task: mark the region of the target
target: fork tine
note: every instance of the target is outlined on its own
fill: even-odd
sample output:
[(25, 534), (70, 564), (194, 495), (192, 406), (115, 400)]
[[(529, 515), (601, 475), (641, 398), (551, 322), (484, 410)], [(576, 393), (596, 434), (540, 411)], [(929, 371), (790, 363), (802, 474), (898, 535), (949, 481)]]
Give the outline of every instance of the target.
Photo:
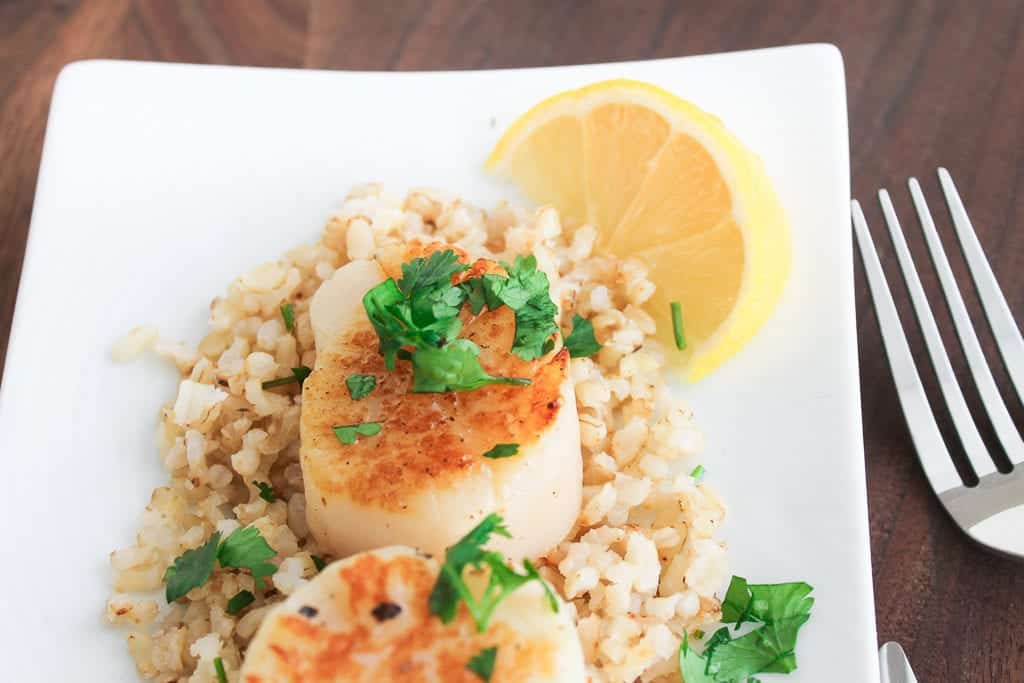
[(980, 345), (957, 285), (917, 179), (911, 178), (908, 184), (934, 266), (937, 272), (954, 325), (982, 402), (1005, 452), (1013, 464), (1024, 462), (1024, 444), (1006, 408)]
[(1024, 403), (1024, 340), (988, 262), (950, 174), (945, 168), (938, 168), (938, 176), (960, 245), (1002, 358), (1019, 399)]
[(947, 353), (915, 266), (888, 192), (883, 189), (878, 192), (879, 200), (911, 299), (942, 394), (956, 429), (958, 437), (976, 474), (980, 478), (996, 471), (969, 410), (955, 374), (949, 361)]
[(889, 288), (859, 203), (855, 199), (851, 203), (853, 224), (887, 355), (905, 420), (917, 453), (930, 484), (938, 494), (961, 487), (962, 483), (939, 431), (913, 359)]

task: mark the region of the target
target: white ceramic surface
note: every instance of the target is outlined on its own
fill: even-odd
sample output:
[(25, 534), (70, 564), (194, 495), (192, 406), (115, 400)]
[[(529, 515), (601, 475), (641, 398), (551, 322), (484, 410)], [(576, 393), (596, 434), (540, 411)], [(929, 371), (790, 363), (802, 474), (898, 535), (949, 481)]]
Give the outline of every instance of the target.
[(175, 371), (154, 358), (124, 366), (109, 361), (110, 343), (137, 323), (156, 323), (167, 336), (197, 341), (203, 332), (209, 300), (249, 267), (313, 237), (353, 183), (379, 179), (398, 192), (411, 185), (435, 185), (488, 204), (511, 192), (483, 174), (480, 162), (513, 116), (548, 94), (601, 79), (624, 76), (657, 82), (715, 113), (763, 158), (793, 225), (793, 274), (777, 312), (749, 347), (704, 382), (684, 389), (707, 436), (707, 480), (719, 487), (731, 508), (726, 531), (735, 572), (758, 582), (806, 580), (815, 586), (815, 612), (799, 638), (799, 670), (789, 677), (765, 676), (764, 681), (863, 683), (878, 680), (859, 403), (850, 228), (846, 106), (842, 58), (832, 46), (812, 45), (750, 52), (644, 62), (522, 70), (449, 73), (346, 73), (83, 61), (63, 70), (54, 95), (5, 376), (0, 391), (0, 450), (7, 482), (0, 500), (0, 537), (3, 541), (0, 681), (132, 681), (135, 675), (121, 635), (102, 620), (109, 579), (107, 552), (130, 542), (151, 488), (165, 481), (152, 441), (158, 407), (175, 391)]

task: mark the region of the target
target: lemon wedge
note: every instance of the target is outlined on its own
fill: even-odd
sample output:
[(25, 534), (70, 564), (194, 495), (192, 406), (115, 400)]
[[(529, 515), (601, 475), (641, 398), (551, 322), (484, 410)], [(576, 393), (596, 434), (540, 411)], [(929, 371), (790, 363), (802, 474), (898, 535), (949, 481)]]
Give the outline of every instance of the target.
[[(646, 263), (657, 290), (646, 306), (658, 324), (658, 335), (671, 350), (668, 356), (692, 382), (703, 378), (746, 345), (774, 310), (790, 271), (791, 247), (786, 217), (761, 163), (717, 118), (663, 89), (644, 82), (618, 79), (564, 92), (540, 102), (517, 119), (501, 137), (486, 162), (486, 169), (515, 183), (534, 202), (553, 205), (573, 222), (591, 224), (599, 231), (598, 249)], [(680, 303), (686, 340), (686, 350), (676, 351), (670, 303)]]

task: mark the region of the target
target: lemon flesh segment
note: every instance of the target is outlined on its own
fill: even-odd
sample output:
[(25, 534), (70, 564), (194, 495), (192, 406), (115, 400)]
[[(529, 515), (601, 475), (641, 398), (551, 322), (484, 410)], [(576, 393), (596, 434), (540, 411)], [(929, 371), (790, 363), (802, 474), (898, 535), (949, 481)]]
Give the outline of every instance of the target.
[(580, 180), (584, 173), (583, 128), (581, 120), (575, 116), (562, 115), (540, 122), (525, 133), (520, 142), (511, 149), (509, 158), (504, 161), (505, 173), (516, 179), (516, 183), (527, 197), (538, 203), (556, 206), (562, 214), (578, 223), (587, 220), (587, 215), (584, 185)]
[(658, 113), (626, 103), (610, 103), (595, 107), (583, 117), (583, 126), (586, 164), (584, 170), (587, 207), (587, 221), (594, 226), (617, 226), (642, 185), (657, 154), (669, 137), (670, 129), (667, 121)]
[[(621, 79), (599, 83), (551, 97), (524, 114), (504, 134), (488, 160), (486, 168), (514, 181), (531, 200), (554, 206), (573, 219), (589, 222), (599, 231), (598, 249), (623, 258), (636, 258), (646, 263), (656, 290), (646, 307), (658, 324), (658, 336), (669, 351), (667, 356), (692, 382), (702, 378), (742, 348), (770, 316), (782, 292), (790, 267), (790, 241), (785, 216), (761, 163), (716, 117), (654, 85)], [(669, 305), (675, 300), (681, 305), (688, 348), (676, 352)]]

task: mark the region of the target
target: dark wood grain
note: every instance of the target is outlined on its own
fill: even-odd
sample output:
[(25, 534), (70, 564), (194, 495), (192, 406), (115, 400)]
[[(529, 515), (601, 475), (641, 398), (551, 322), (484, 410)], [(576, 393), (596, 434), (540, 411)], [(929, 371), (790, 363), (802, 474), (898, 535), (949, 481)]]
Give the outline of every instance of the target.
[[(1024, 3), (1017, 0), (982, 2), (829, 2), (818, 0), (668, 2), (603, 2), (408, 0), (154, 0), (148, 3), (125, 0), (0, 0), (0, 319), (0, 360), (5, 354), (30, 213), (49, 98), (57, 72), (68, 61), (93, 57), (346, 69), (457, 69), (546, 65), (674, 56), (802, 42), (833, 42), (841, 47), (846, 63), (849, 98), (853, 191), (865, 203), (891, 283), (899, 280), (872, 193), (887, 185), (907, 223), (912, 252), (920, 265), (928, 262), (904, 187), (907, 175), (921, 175), (927, 194), (938, 197), (933, 171), (940, 164), (951, 168), (1014, 311), (1024, 317), (1024, 67)], [(902, 421), (864, 283), (858, 275), (857, 304), (875, 586), (880, 641), (898, 639), (907, 648), (924, 683), (972, 681), (998, 683), (1024, 680), (1024, 567), (977, 551), (949, 522), (926, 486)], [(966, 371), (945, 310), (935, 308), (957, 371)], [(955, 272), (964, 277), (965, 267), (944, 229)], [(925, 268), (924, 287), (937, 293), (936, 279)], [(896, 286), (897, 303), (907, 312), (905, 290)], [(1013, 400), (1012, 413), (1024, 425), (1024, 409)], [(979, 304), (969, 291), (968, 306), (977, 315)], [(921, 339), (912, 327), (912, 345), (921, 352)], [(934, 379), (925, 372), (926, 385), (934, 392)], [(981, 339), (991, 355), (991, 337)], [(992, 431), (981, 420), (990, 444)]]

